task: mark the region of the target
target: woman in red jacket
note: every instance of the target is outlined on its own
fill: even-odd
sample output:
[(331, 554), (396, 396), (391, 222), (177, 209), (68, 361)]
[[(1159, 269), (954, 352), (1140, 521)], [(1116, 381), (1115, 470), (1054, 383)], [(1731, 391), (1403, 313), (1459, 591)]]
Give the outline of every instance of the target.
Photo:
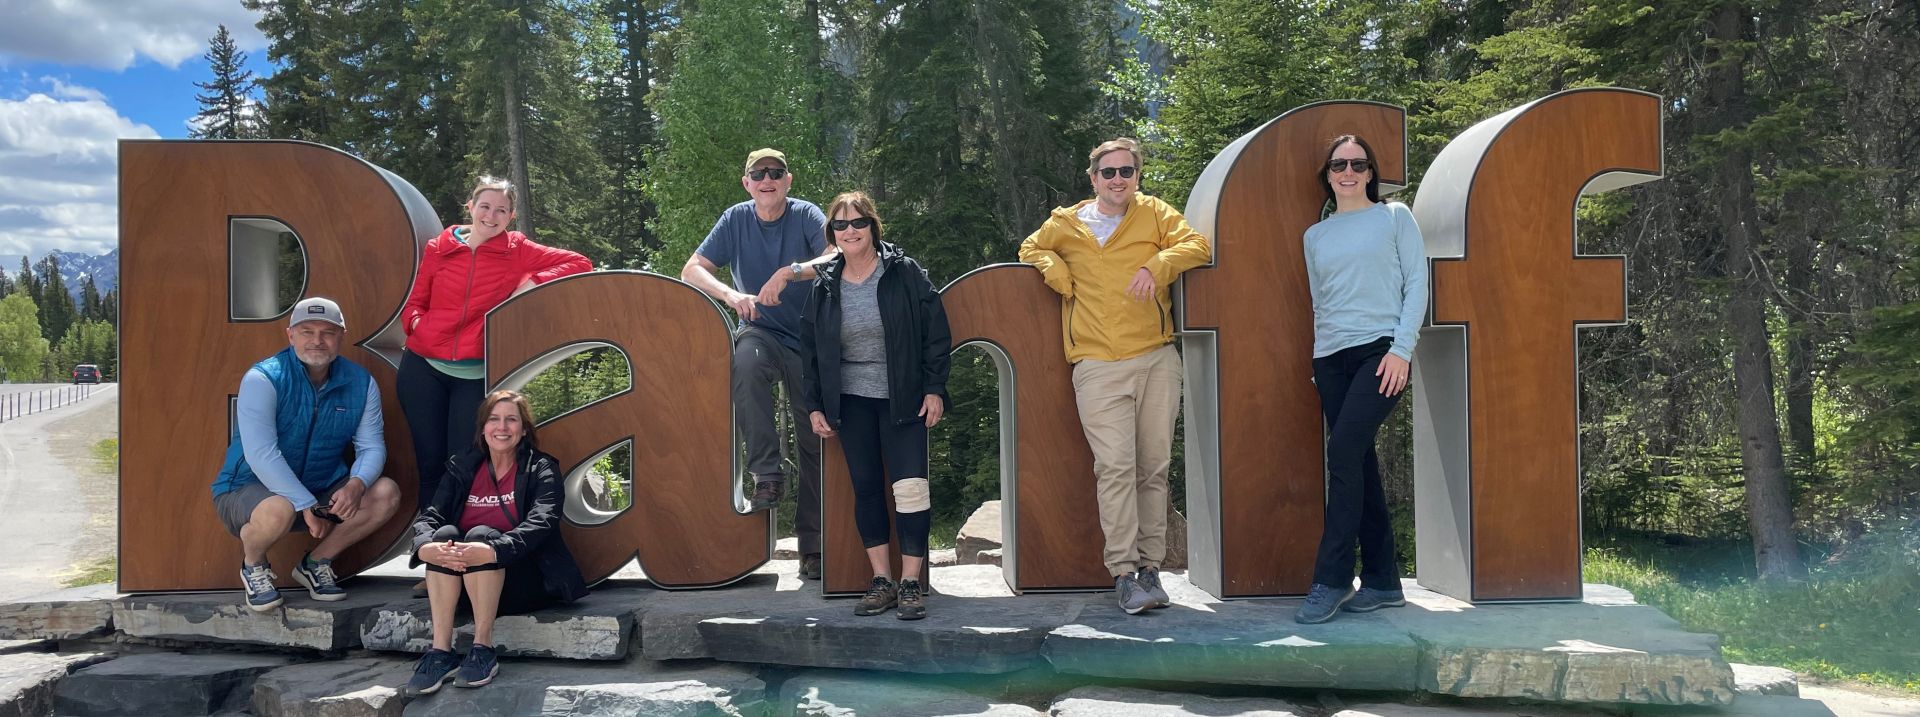
[(480, 177), (466, 205), (472, 224), (450, 227), (427, 244), (401, 317), (408, 338), (397, 381), (398, 397), (411, 432), (420, 482), (418, 500), (421, 508), (431, 501), (452, 451), (465, 446), (472, 436), (474, 417), (484, 394), (484, 326), (487, 312), (522, 289), (592, 269), (589, 259), (575, 252), (539, 245), (518, 231), (506, 231), (514, 216), (510, 183), (490, 177)]

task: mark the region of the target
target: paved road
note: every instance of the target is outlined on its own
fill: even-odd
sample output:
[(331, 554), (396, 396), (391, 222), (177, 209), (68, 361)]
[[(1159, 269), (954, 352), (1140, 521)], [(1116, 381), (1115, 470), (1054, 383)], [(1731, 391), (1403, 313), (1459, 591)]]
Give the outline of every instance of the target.
[(61, 577), (74, 562), (75, 548), (84, 535), (90, 515), (78, 474), (51, 452), (49, 425), (89, 411), (109, 411), (101, 420), (111, 421), (118, 387), (110, 384), (95, 390), (89, 400), (0, 423), (0, 551), (0, 602), (59, 589)]

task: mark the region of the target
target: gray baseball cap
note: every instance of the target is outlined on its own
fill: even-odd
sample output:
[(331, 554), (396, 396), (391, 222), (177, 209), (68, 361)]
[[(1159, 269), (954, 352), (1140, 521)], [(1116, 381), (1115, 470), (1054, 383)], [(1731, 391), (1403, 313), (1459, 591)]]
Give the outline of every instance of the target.
[(289, 327), (296, 326), (301, 323), (312, 320), (325, 321), (345, 329), (346, 325), (343, 314), (337, 303), (329, 299), (318, 297), (313, 297), (298, 302), (293, 308), (290, 315)]

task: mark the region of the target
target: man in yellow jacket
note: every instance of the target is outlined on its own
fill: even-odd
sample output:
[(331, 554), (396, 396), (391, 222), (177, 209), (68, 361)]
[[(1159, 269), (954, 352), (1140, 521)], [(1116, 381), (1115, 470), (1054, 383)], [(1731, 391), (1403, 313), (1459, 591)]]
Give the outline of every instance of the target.
[(1089, 175), (1097, 197), (1069, 207), (1056, 208), (1042, 226), (1021, 244), (1020, 259), (1039, 268), (1047, 285), (1062, 296), (1066, 358), (1073, 365), (1073, 379), (1080, 419), (1094, 458), (1098, 506), (1105, 539), (1103, 561), (1115, 580), (1118, 603), (1129, 615), (1170, 604), (1158, 572), (1166, 550), (1168, 486), (1172, 434), (1180, 400), (1183, 365), (1173, 343), (1170, 285), (1185, 271), (1209, 261), (1210, 245), (1170, 204), (1138, 192), (1142, 158), (1137, 141), (1123, 138), (1102, 143), (1090, 153)]

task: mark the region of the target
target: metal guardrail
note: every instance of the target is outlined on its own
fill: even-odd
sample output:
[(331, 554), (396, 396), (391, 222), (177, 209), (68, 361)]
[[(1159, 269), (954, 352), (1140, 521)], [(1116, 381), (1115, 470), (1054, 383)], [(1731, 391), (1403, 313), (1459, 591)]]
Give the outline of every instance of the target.
[(0, 422), (10, 421), (29, 415), (66, 406), (84, 400), (89, 397), (98, 384), (77, 384), (75, 385), (0, 395)]

